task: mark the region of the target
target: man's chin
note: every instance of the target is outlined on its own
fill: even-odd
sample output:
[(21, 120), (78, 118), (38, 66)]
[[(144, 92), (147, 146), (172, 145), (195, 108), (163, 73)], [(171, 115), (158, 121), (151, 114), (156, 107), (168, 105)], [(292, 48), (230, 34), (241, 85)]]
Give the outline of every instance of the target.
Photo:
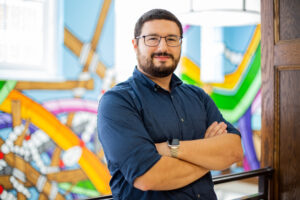
[(173, 66), (174, 68), (173, 63), (165, 63), (159, 62), (161, 63), (153, 63), (154, 65), (153, 66), (158, 69), (166, 69), (173, 68)]
[(171, 66), (159, 66), (161, 67), (156, 67), (156, 70), (154, 70), (158, 72), (161, 71), (159, 72), (173, 71), (174, 68)]
[(174, 72), (175, 70), (174, 66), (156, 66), (156, 69), (152, 71), (152, 75), (154, 75), (158, 77), (164, 77), (168, 76)]

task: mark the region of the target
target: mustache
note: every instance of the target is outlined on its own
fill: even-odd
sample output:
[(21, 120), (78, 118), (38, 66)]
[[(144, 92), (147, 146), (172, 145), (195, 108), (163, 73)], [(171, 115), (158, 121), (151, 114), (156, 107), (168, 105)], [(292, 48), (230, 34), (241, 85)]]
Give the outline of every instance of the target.
[(155, 56), (167, 56), (172, 58), (173, 60), (174, 58), (175, 57), (171, 54), (169, 54), (165, 52), (157, 52), (159, 53), (155, 53), (151, 54), (151, 58), (153, 58)]

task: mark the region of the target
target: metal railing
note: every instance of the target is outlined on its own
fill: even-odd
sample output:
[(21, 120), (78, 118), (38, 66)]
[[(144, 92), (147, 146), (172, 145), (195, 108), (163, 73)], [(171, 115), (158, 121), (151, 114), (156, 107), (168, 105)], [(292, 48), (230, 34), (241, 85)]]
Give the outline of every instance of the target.
[(213, 177), (213, 181), (215, 185), (218, 184), (230, 182), (255, 177), (259, 177), (258, 192), (259, 193), (244, 196), (237, 199), (248, 200), (259, 200), (264, 199), (262, 200), (267, 200), (269, 196), (268, 190), (270, 181), (273, 175), (274, 169), (270, 167), (265, 167), (267, 168), (262, 168), (245, 172), (237, 173), (233, 174), (223, 175)]
[[(262, 168), (245, 172), (237, 173), (233, 174), (223, 175), (213, 177), (213, 181), (215, 185), (234, 181), (241, 180), (254, 177), (259, 177), (259, 184), (258, 193), (245, 196), (237, 199), (246, 200), (267, 200), (269, 196), (268, 190), (269, 186), (269, 183), (273, 175), (274, 169), (270, 167), (265, 167), (267, 168)], [(113, 199), (112, 195), (109, 195), (105, 196), (98, 197), (92, 198), (87, 199), (89, 200), (113, 200)]]

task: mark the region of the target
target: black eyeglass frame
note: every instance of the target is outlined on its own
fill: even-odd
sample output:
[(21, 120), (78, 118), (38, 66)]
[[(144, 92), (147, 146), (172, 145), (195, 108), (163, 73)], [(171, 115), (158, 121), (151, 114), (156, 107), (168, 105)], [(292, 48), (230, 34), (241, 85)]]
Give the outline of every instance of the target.
[[(164, 36), (154, 35), (141, 35), (143, 36), (139, 36), (135, 37), (135, 39), (139, 39), (144, 38), (144, 44), (147, 46), (151, 47), (155, 47), (159, 45), (161, 41), (162, 38), (164, 38), (167, 45), (167, 46), (172, 47), (176, 47), (181, 46), (183, 37), (182, 36), (172, 35), (165, 36), (163, 37)], [(147, 45), (145, 39), (148, 36), (155, 36), (160, 38), (157, 44), (158, 45)], [(179, 44), (175, 46), (169, 45), (167, 41), (167, 37), (174, 37), (179, 38)]]

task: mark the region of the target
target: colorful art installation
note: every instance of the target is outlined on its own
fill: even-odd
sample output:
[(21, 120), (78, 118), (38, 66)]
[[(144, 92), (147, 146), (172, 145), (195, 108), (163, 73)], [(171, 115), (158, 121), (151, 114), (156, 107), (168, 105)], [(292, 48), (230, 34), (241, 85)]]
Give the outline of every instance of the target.
[(238, 67), (233, 73), (225, 75), (225, 81), (222, 83), (213, 83), (208, 85), (204, 83), (200, 80), (200, 67), (198, 66), (187, 57), (183, 57), (181, 65), (182, 67), (182, 79), (188, 83), (197, 85), (204, 88), (208, 87), (212, 88), (208, 92), (215, 102), (221, 111), (224, 117), (229, 121), (233, 123), (237, 121), (245, 112), (249, 106), (250, 106), (260, 87), (261, 82), (260, 61), (260, 25), (258, 25), (254, 33), (251, 41), (241, 63)]
[(260, 165), (256, 156), (256, 153), (254, 147), (252, 136), (251, 121), (251, 108), (249, 108), (244, 115), (240, 118), (239, 123), (240, 131), (243, 139), (242, 140), (245, 153), (247, 160), (250, 166), (250, 169), (254, 169), (252, 170), (258, 169)]
[[(91, 1), (76, 1), (69, 2), (65, 0), (65, 6), (64, 57), (64, 66), (66, 81), (60, 82), (41, 82), (1, 80), (0, 85), (0, 199), (81, 199), (109, 194), (111, 193), (109, 186), (110, 175), (107, 168), (103, 150), (97, 138), (96, 127), (96, 117), (98, 102), (104, 92), (114, 85), (114, 70), (106, 64), (113, 63), (113, 56), (107, 54), (113, 52), (111, 43), (106, 45), (105, 41), (111, 41), (113, 18), (113, 0)], [(90, 27), (91, 31), (91, 39), (78, 39), (87, 36), (75, 27), (77, 22), (68, 16), (78, 16), (79, 11), (85, 6), (90, 7), (87, 14), (90, 18), (96, 19), (96, 23), (89, 21), (82, 21), (86, 24), (96, 24)], [(70, 11), (68, 6), (74, 6)], [(97, 13), (92, 13), (91, 8)]]
[[(0, 106), (0, 110), (6, 113), (12, 113), (12, 107), (11, 102), (18, 100), (22, 106), (21, 109), (21, 118), (26, 119), (30, 119), (30, 122), (36, 125), (41, 130), (47, 134), (61, 149), (66, 151), (71, 148), (79, 146), (81, 148), (80, 153), (81, 155), (77, 161), (78, 163), (85, 172), (89, 178), (99, 190), (107, 194), (110, 190), (107, 184), (109, 180), (108, 172), (105, 166), (99, 161), (95, 155), (91, 152), (83, 145), (81, 143), (80, 139), (68, 127), (64, 125), (53, 115), (47, 110), (21, 93), (15, 90), (12, 90), (7, 97)], [(2, 151), (4, 148), (2, 146)]]
[[(243, 57), (240, 63), (232, 72), (225, 74), (224, 81), (223, 83), (205, 83), (200, 80), (201, 67), (185, 54), (181, 60), (181, 78), (187, 83), (196, 85), (203, 88), (212, 98), (223, 115), (225, 119), (232, 123), (237, 124), (235, 123), (239, 122), (237, 127), (241, 130), (245, 156), (244, 169), (255, 169), (259, 168), (259, 162), (257, 157), (255, 148), (254, 148), (252, 136), (251, 115), (260, 107), (261, 101), (261, 96), (260, 92), (261, 82), (260, 58), (261, 52), (260, 41), (261, 37), (260, 30), (260, 25), (257, 25), (252, 35), (252, 37), (247, 48), (243, 54)], [(184, 29), (189, 32), (189, 25)]]

